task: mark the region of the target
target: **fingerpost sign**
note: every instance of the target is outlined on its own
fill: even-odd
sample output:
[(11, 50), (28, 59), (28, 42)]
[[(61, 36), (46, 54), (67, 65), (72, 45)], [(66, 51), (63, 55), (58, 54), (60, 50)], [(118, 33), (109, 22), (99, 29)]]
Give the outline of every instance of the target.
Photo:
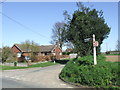
[(99, 45), (98, 41), (93, 41), (93, 46), (96, 47)]
[(93, 33), (93, 45), (94, 57), (94, 65), (98, 64), (97, 63), (96, 54), (96, 48), (99, 44), (98, 41), (95, 41), (95, 35)]

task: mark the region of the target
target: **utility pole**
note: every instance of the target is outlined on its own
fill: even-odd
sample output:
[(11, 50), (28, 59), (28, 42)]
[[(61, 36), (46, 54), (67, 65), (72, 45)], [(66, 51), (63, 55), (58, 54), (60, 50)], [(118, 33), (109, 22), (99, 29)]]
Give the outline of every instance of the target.
[(93, 45), (94, 57), (94, 65), (98, 64), (97, 63), (96, 56), (96, 45), (95, 46), (94, 44), (96, 44), (95, 38), (95, 35), (93, 33)]

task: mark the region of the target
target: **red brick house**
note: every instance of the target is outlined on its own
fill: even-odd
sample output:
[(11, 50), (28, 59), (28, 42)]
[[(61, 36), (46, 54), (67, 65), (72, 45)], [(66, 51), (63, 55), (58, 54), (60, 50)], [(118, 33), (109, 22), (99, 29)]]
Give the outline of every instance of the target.
[[(55, 44), (57, 45), (43, 45), (39, 46), (40, 48), (40, 53), (39, 51), (38, 55), (44, 55), (42, 56), (49, 55), (57, 55), (55, 56), (63, 54), (62, 53), (62, 49), (60, 48), (58, 43)], [(22, 48), (20, 44), (14, 44), (12, 47), (13, 52), (16, 53), (19, 61), (22, 59), (28, 59), (30, 55), (30, 52), (27, 52), (26, 50)]]

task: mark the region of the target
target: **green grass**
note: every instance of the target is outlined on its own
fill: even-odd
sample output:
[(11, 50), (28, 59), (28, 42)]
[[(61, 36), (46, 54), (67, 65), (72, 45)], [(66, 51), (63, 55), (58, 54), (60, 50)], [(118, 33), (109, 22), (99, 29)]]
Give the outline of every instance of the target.
[(120, 69), (119, 71), (118, 67), (120, 64), (119, 62), (112, 62), (106, 61), (106, 57), (101, 55), (100, 54), (97, 58), (97, 65), (93, 65), (93, 56), (88, 56), (75, 59), (69, 61), (66, 65), (62, 70), (59, 76), (62, 80), (73, 83), (77, 85), (84, 85), (101, 88), (114, 88), (115, 85), (115, 88), (119, 88), (120, 90), (119, 84), (120, 86), (119, 82), (120, 84), (120, 78), (118, 76), (120, 73)]
[(41, 67), (45, 67), (53, 65), (57, 65), (59, 63), (55, 63), (55, 64), (52, 62), (44, 62), (46, 63), (42, 63), (36, 64), (26, 67), (12, 66), (4, 66), (0, 65), (0, 70), (6, 70), (19, 69), (23, 69), (30, 68)]
[(29, 68), (38, 67), (44, 67), (53, 65), (57, 65), (59, 63), (55, 63), (55, 64), (52, 62), (48, 62), (44, 63), (36, 64), (29, 66)]
[(1, 69), (0, 67), (0, 70), (6, 70), (19, 69), (24, 69), (29, 67), (21, 67), (9, 66), (4, 66), (0, 65)]

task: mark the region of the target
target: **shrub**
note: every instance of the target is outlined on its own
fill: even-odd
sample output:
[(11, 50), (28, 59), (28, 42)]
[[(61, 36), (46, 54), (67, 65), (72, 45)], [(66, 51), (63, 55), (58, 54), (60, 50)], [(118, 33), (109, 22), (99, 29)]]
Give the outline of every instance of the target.
[(37, 61), (47, 61), (48, 59), (48, 57), (46, 56), (41, 56), (43, 55), (37, 57)]
[(17, 66), (17, 62), (14, 62), (14, 66)]
[(16, 61), (16, 54), (14, 53), (13, 52), (10, 47), (6, 47), (8, 46), (4, 47), (3, 46), (2, 53), (1, 59), (2, 57), (2, 63), (7, 62), (12, 62)]
[(76, 59), (70, 60), (66, 65), (61, 72), (59, 76), (60, 76), (60, 78), (66, 81), (78, 84), (86, 85), (91, 86), (100, 87), (104, 87), (113, 85), (115, 86), (119, 86), (119, 80), (120, 80), (118, 76), (120, 74), (120, 70), (118, 70), (118, 63), (113, 62), (109, 62), (105, 61), (105, 57), (103, 56), (98, 56), (97, 58), (98, 63), (97, 65), (93, 65), (93, 57), (91, 56), (87, 56), (85, 57), (84, 57)]
[[(54, 55), (46, 55), (44, 56), (40, 55), (42, 56), (38, 56), (37, 55), (36, 60), (33, 61), (45, 61), (56, 60), (56, 56)], [(67, 55), (60, 55), (59, 58), (69, 58), (69, 56)]]
[(68, 55), (72, 53), (73, 52), (64, 52), (62, 54), (64, 55)]
[(37, 61), (47, 61), (54, 60), (56, 57), (53, 55), (46, 55), (44, 56), (40, 55), (42, 56), (37, 56), (36, 62)]
[(60, 58), (70, 58), (69, 55), (60, 55)]
[(46, 57), (45, 55), (45, 60), (49, 61), (50, 59), (51, 61), (51, 56), (47, 55)]

